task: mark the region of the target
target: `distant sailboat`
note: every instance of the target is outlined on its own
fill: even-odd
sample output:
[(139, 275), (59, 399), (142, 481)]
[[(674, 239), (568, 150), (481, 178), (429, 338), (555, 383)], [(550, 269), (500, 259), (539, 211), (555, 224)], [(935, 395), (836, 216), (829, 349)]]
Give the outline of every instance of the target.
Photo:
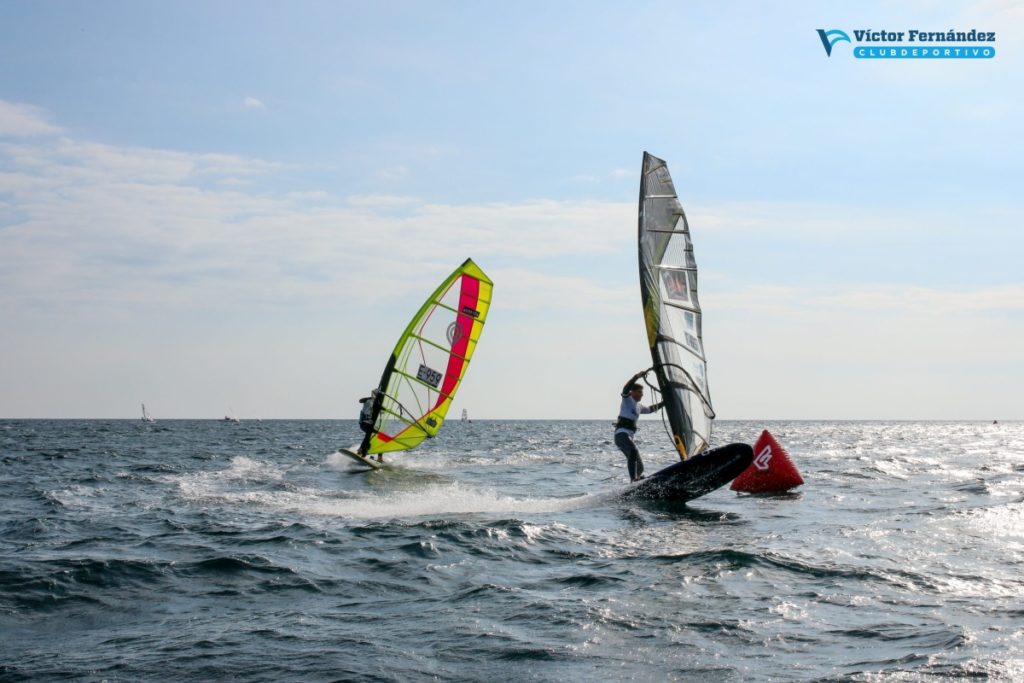
[(468, 413), (467, 409), (463, 409), (461, 415), (461, 421), (464, 422), (469, 422)]
[(144, 402), (142, 405), (142, 415), (141, 420), (144, 422), (155, 422), (155, 420), (148, 412), (146, 408)]
[(235, 416), (233, 409), (229, 409), (228, 413), (223, 419), (224, 422), (236, 423), (240, 423), (240, 419)]

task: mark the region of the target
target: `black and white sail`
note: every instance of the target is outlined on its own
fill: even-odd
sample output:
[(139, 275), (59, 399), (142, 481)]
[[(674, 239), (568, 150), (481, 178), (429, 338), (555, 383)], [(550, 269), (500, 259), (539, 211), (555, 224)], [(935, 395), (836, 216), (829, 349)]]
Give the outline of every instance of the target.
[(645, 152), (640, 186), (638, 239), (640, 280), (643, 309), (653, 364), (674, 445), (683, 459), (709, 448), (714, 415), (706, 375), (706, 361), (702, 337), (701, 309), (698, 301), (697, 270), (687, 219), (665, 162)]

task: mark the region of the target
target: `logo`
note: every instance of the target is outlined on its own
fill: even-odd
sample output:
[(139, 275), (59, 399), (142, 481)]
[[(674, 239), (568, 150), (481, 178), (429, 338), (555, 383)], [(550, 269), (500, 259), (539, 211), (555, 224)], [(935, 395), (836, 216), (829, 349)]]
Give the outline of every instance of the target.
[(458, 321), (454, 321), (447, 327), (447, 338), (449, 345), (454, 346), (463, 338), (464, 334), (461, 327), (458, 323)]
[(818, 36), (829, 58), (837, 42), (851, 42), (853, 56), (858, 59), (987, 59), (995, 57), (996, 33), (973, 29), (969, 31), (927, 31), (916, 29), (900, 31), (865, 29), (857, 29), (849, 33), (838, 29), (817, 29)]
[(764, 471), (768, 471), (772, 457), (772, 450), (770, 445), (765, 445), (765, 447), (758, 453), (753, 462), (754, 466), (759, 470)]
[(836, 43), (841, 41), (852, 42), (847, 34), (841, 30), (833, 29), (826, 31), (822, 29), (818, 29), (817, 31), (825, 49), (827, 56), (831, 57), (832, 48)]

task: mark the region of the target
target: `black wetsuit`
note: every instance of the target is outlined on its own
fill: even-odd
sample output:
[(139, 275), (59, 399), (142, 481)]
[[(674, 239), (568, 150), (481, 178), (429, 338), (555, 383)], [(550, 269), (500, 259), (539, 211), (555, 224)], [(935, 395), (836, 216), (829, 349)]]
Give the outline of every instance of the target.
[(367, 397), (359, 400), (363, 405), (359, 417), (359, 426), (364, 432), (364, 437), (359, 448), (359, 454), (366, 456), (372, 436), (376, 430), (376, 423), (380, 411), (382, 394), (375, 396)]

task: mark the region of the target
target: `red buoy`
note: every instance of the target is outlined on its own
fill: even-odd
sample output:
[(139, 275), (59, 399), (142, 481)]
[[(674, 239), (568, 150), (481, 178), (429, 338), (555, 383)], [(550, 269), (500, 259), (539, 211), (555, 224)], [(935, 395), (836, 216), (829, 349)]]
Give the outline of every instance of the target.
[(751, 465), (732, 481), (730, 490), (748, 493), (759, 493), (782, 492), (803, 484), (803, 479), (786, 451), (768, 431), (764, 430), (754, 446), (755, 457)]

